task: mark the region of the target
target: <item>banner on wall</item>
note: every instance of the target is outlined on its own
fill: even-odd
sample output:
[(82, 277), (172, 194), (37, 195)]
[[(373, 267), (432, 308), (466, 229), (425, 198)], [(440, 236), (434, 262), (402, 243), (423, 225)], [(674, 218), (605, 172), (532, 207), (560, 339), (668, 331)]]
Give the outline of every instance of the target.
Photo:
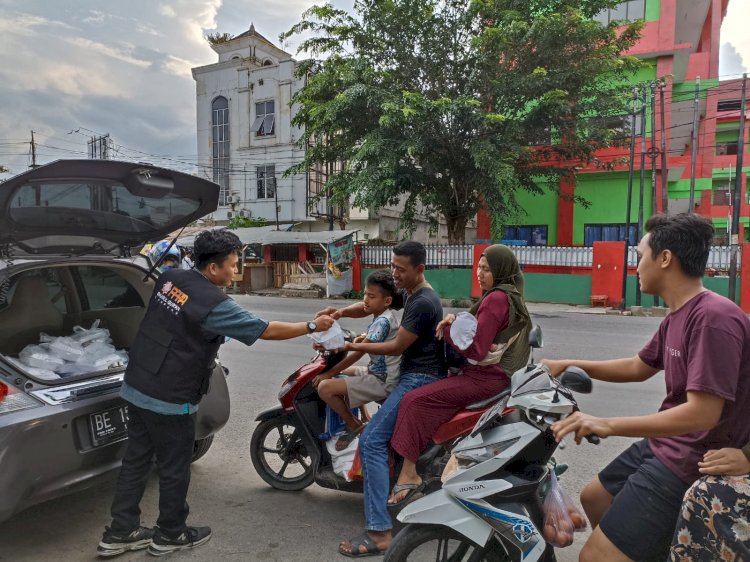
[(353, 261), (355, 256), (353, 236), (349, 236), (342, 239), (328, 244), (328, 259), (335, 265), (349, 264)]

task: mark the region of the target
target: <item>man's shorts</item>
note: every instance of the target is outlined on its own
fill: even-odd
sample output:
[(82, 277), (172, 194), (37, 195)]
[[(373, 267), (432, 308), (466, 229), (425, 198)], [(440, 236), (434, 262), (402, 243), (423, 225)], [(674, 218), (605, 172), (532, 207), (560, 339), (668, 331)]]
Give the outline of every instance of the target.
[(358, 407), (370, 402), (384, 400), (388, 395), (385, 389), (385, 380), (369, 372), (366, 366), (355, 366), (355, 376), (346, 376), (347, 392), (347, 396), (350, 407)]
[(689, 487), (653, 455), (647, 440), (643, 439), (633, 444), (602, 470), (598, 476), (602, 486), (615, 498), (602, 519), (599, 526), (608, 539), (627, 556), (636, 561), (648, 562), (652, 560), (662, 562), (668, 559), (671, 542), (685, 492)]

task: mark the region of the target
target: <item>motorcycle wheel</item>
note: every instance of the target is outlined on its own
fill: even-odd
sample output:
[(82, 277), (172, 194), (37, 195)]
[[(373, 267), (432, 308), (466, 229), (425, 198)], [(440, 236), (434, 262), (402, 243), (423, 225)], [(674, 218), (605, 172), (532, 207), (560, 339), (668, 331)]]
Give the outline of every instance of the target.
[(461, 534), (445, 526), (435, 525), (408, 524), (394, 538), (389, 549), (385, 552), (384, 562), (430, 561), (441, 562), (506, 562), (510, 561), (502, 547), (493, 539), (491, 543), (485, 547), (480, 547)]
[(287, 418), (281, 417), (263, 421), (254, 430), (251, 440), (251, 460), (256, 471), (266, 483), (277, 489), (287, 491), (299, 491), (309, 486), (314, 480), (312, 461), (298, 430)]

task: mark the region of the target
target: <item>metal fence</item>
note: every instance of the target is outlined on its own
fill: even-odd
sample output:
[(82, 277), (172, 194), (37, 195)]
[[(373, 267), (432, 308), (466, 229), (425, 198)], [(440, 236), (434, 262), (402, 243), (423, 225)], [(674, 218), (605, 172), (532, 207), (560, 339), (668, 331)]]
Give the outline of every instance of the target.
[(512, 248), (518, 260), (521, 265), (536, 265), (570, 267), (591, 267), (593, 260), (593, 248), (589, 247), (545, 246), (518, 246)]
[[(427, 255), (427, 268), (434, 268), (447, 267), (456, 268), (473, 268), (473, 245), (426, 245)], [(378, 246), (362, 245), (361, 258), (364, 265), (384, 267), (390, 265), (393, 246)]]
[[(513, 249), (521, 265), (534, 265), (564, 267), (591, 267), (593, 263), (593, 248), (576, 246), (518, 246)], [(473, 268), (473, 245), (426, 245), (427, 253), (427, 266), (433, 268), (438, 267)], [(362, 261), (364, 265), (385, 267), (390, 264), (393, 246), (376, 246), (362, 245)], [(729, 268), (731, 253), (731, 246), (713, 246), (710, 251), (706, 268), (725, 272)], [(628, 250), (628, 266), (635, 267), (638, 261), (636, 247), (631, 245)], [(741, 264), (741, 252), (737, 252), (738, 269)]]

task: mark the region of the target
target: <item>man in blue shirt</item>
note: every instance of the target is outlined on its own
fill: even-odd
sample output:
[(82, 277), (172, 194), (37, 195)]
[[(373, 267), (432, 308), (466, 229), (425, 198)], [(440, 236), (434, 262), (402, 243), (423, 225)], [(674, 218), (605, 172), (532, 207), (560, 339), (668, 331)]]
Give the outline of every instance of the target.
[[(210, 527), (187, 527), (188, 509), (186, 499), (190, 477), (190, 465), (195, 437), (194, 414), (207, 390), (219, 348), (227, 336), (251, 346), (257, 339), (283, 340), (330, 328), (334, 322), (330, 316), (320, 316), (309, 322), (289, 323), (263, 320), (243, 309), (220, 289), (229, 286), (237, 271), (238, 253), (243, 245), (234, 233), (222, 229), (202, 232), (195, 240), (194, 251), (196, 266), (194, 270), (172, 269), (160, 274), (145, 316), (130, 350), (129, 361), (121, 391), (129, 410), (128, 443), (111, 509), (112, 523), (106, 528), (97, 550), (100, 556), (109, 557), (148, 547), (149, 553), (158, 556), (204, 544), (212, 537)], [(139, 505), (155, 455), (159, 469), (159, 517), (155, 529), (141, 527)]]

